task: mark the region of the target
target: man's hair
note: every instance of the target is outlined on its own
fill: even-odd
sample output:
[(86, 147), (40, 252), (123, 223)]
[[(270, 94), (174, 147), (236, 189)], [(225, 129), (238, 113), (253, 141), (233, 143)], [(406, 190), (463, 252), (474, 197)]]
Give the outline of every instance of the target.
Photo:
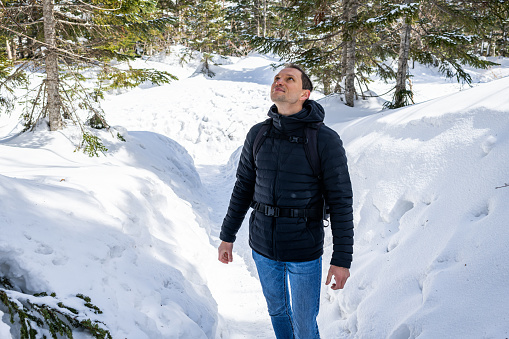
[(285, 68), (291, 68), (299, 70), (301, 73), (302, 85), (302, 89), (313, 91), (313, 85), (309, 77), (302, 68), (298, 65), (291, 63), (287, 63), (286, 65), (285, 63)]

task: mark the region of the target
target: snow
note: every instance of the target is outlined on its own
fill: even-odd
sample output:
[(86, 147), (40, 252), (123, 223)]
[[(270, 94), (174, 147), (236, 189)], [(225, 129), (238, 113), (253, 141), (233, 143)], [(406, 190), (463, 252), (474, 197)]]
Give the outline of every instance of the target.
[[(43, 124), (35, 132), (21, 134), (16, 114), (0, 116), (0, 276), (7, 277), (25, 293), (55, 292), (59, 299), (72, 306), (78, 293), (89, 296), (104, 314), (89, 316), (104, 322), (114, 338), (274, 338), (249, 247), (246, 221), (238, 234), (233, 262), (226, 266), (217, 261), (218, 234), (233, 186), (240, 148), (251, 125), (264, 119), (271, 103), (267, 94), (278, 59), (256, 53), (244, 58), (217, 59), (213, 79), (196, 73), (200, 58), (194, 54), (187, 65), (179, 62), (183, 50), (175, 49), (174, 53), (136, 62), (136, 66), (168, 70), (180, 79), (157, 88), (147, 83), (133, 90), (109, 94), (103, 106), (113, 131), (97, 131), (109, 151), (99, 157), (90, 157), (75, 149), (79, 141), (79, 130), (72, 126), (58, 132), (48, 132)], [(443, 79), (436, 71), (417, 65), (412, 71), (416, 105), (392, 111), (382, 110), (382, 98), (359, 100), (354, 108), (346, 107), (339, 98), (312, 94), (326, 109), (326, 123), (341, 135), (347, 152), (354, 191), (355, 245), (351, 276), (343, 291), (322, 288), (319, 324), (322, 338), (505, 338), (509, 336), (509, 269), (506, 225), (509, 218), (509, 109), (509, 60), (498, 59), (502, 65), (485, 71), (468, 69), (474, 80), (472, 88)], [(0, 338), (11, 338), (5, 308), (0, 311)], [(392, 86), (376, 81), (369, 87), (381, 94)], [(331, 237), (327, 228), (325, 264), (331, 254)], [(115, 138), (118, 132), (127, 142)]]
[(469, 337), (501, 337), (509, 333), (509, 313), (506, 306), (508, 290), (503, 281), (508, 278), (506, 256), (509, 252), (506, 246), (507, 205), (509, 190), (500, 188), (509, 178), (509, 116), (509, 95), (509, 77), (475, 88), (392, 112), (384, 112), (344, 124), (339, 129), (347, 146), (355, 197), (356, 243), (352, 277), (338, 304), (344, 319), (338, 321), (337, 326), (360, 337), (371, 337), (373, 333), (380, 333), (376, 337), (406, 338)]

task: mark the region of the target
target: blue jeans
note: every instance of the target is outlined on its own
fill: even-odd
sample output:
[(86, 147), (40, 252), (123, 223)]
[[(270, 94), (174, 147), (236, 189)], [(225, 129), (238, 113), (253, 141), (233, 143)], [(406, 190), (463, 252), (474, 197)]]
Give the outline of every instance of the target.
[(316, 320), (319, 310), (322, 258), (305, 262), (280, 262), (271, 260), (253, 251), (253, 258), (255, 262), (273, 326), (277, 339), (320, 339)]

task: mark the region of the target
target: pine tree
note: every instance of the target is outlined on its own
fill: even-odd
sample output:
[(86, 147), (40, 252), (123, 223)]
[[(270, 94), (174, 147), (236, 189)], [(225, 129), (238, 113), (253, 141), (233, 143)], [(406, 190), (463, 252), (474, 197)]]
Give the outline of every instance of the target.
[(231, 42), (229, 34), (230, 29), (227, 17), (227, 10), (225, 6), (225, 2), (221, 0), (185, 0), (172, 3), (161, 3), (160, 6), (166, 8), (177, 17), (177, 31), (178, 35), (175, 39), (176, 42), (203, 53), (216, 53), (225, 55), (229, 55), (233, 53), (234, 47)]
[(214, 0), (202, 0), (189, 8), (187, 25), (189, 30), (193, 36), (190, 40), (190, 47), (204, 53), (212, 53), (229, 54), (229, 48), (226, 33), (226, 12), (221, 1)]
[(60, 130), (62, 127), (61, 102), (59, 90), (59, 80), (58, 59), (56, 39), (56, 22), (54, 14), (54, 5), (53, 0), (43, 0), (43, 15), (44, 39), (46, 46), (45, 59), (46, 81), (47, 103), (46, 108), (49, 119), (49, 126), (51, 131)]
[(260, 20), (259, 13), (264, 13), (265, 17), (262, 19), (265, 25), (263, 30), (266, 35), (268, 30), (270, 31), (269, 4), (267, 4), (267, 0), (263, 0), (264, 4), (263, 11), (259, 7), (261, 1), (245, 0), (239, 0), (226, 7), (226, 19), (228, 23), (229, 32), (229, 39), (236, 53), (242, 55), (250, 51), (249, 42), (251, 36), (260, 36)]
[(242, 34), (246, 36), (250, 35), (259, 37), (276, 36), (281, 33), (282, 28), (276, 16), (277, 14), (277, 8), (285, 5), (283, 4), (289, 1), (253, 0), (241, 0), (230, 3), (232, 4), (227, 7), (228, 18), (231, 22), (232, 32), (234, 34)]
[[(363, 86), (368, 87), (370, 75), (376, 74), (386, 81), (396, 81), (393, 101), (386, 106), (391, 107), (398, 107), (412, 103), (412, 91), (406, 85), (411, 75), (408, 66), (410, 60), (438, 68), (446, 77), (454, 77), (459, 81), (470, 83), (470, 76), (463, 69), (462, 65), (485, 68), (494, 64), (481, 59), (474, 51), (482, 34), (476, 33), (484, 29), (481, 24), (488, 21), (485, 13), (480, 21), (469, 2), (438, 0), (431, 2), (418, 0), (398, 1), (387, 0), (374, 2), (355, 0), (294, 0), (275, 8), (277, 16), (281, 18), (280, 30), (288, 33), (278, 37), (269, 33), (266, 37), (252, 36), (252, 42), (261, 52), (275, 52), (284, 59), (302, 64), (318, 80), (325, 94), (343, 92), (347, 105), (353, 105), (355, 97)], [(390, 60), (398, 60), (398, 67), (393, 69)], [(499, 32), (505, 32), (506, 27), (502, 26)]]
[(276, 7), (282, 30), (288, 33), (284, 36), (278, 37), (253, 37), (253, 43), (263, 52), (275, 52), (283, 58), (303, 65), (309, 72), (321, 85), (323, 91), (327, 94), (334, 92), (344, 91), (347, 104), (353, 106), (356, 93), (354, 82), (356, 78), (355, 68), (358, 55), (357, 50), (358, 34), (362, 29), (363, 12), (360, 0), (346, 0), (342, 1), (324, 0), (317, 1), (303, 0), (291, 1), (285, 6)]
[(4, 110), (9, 113), (14, 107), (16, 100), (14, 93), (15, 88), (28, 84), (28, 80), (22, 68), (14, 68), (14, 61), (13, 56), (15, 53), (12, 49), (11, 44), (12, 38), (8, 36), (0, 36), (0, 112)]
[[(408, 60), (412, 59), (424, 65), (437, 67), (442, 74), (448, 78), (456, 78), (458, 82), (472, 83), (470, 75), (464, 71), (463, 66), (467, 65), (479, 68), (486, 68), (496, 64), (482, 59), (474, 51), (475, 41), (479, 38), (470, 33), (479, 27), (479, 23), (468, 4), (460, 2), (438, 0), (431, 2), (413, 0), (413, 2), (408, 2), (405, 7), (400, 6), (400, 15), (404, 22), (400, 27), (401, 39), (396, 87), (393, 101), (387, 107), (396, 108), (409, 104), (412, 100), (412, 92), (406, 89), (405, 82), (408, 75)], [(402, 45), (405, 38), (405, 46)]]
[(411, 0), (404, 0), (403, 9), (409, 11), (402, 18), (402, 24), (400, 30), (400, 34), (401, 38), (399, 47), (398, 58), (398, 68), (396, 74), (396, 82), (393, 107), (401, 107), (407, 105), (411, 102), (413, 103), (412, 92), (406, 88), (406, 84), (408, 76), (408, 67), (411, 39), (412, 26), (415, 19), (417, 11), (415, 6), (412, 6)]
[(346, 26), (343, 30), (343, 41), (344, 45), (343, 50), (343, 72), (345, 80), (345, 100), (347, 105), (353, 107), (356, 92), (354, 83), (355, 77), (356, 53), (356, 48), (357, 30), (356, 25), (358, 14), (359, 0), (343, 0), (343, 15)]
[[(147, 80), (157, 83), (167, 82), (173, 78), (169, 73), (150, 70), (123, 70), (113, 67), (108, 63), (113, 59), (124, 61), (136, 58), (136, 42), (161, 33), (172, 23), (172, 19), (167, 17), (156, 17), (156, 0), (109, 0), (100, 3), (77, 0), (31, 0), (27, 2), (20, 2), (16, 0), (2, 0), (3, 11), (0, 20), (0, 35), (8, 42), (11, 52), (6, 54), (12, 63), (15, 58), (21, 70), (28, 65), (43, 67), (47, 76), (33, 101), (33, 107), (24, 116), (27, 129), (32, 128), (40, 117), (49, 116), (50, 131), (62, 128), (64, 119), (80, 120), (75, 114), (79, 109), (91, 113), (90, 120), (100, 120), (103, 127), (108, 127), (98, 103), (102, 96), (102, 91), (109, 88), (123, 86), (134, 86)], [(86, 80), (80, 72), (83, 67), (94, 67), (100, 70), (98, 77), (103, 82), (96, 89), (87, 90), (81, 84)], [(5, 84), (12, 77), (8, 75), (0, 85), (0, 92), (6, 90)], [(12, 42), (16, 43), (16, 48), (12, 48)], [(16, 50), (16, 56), (11, 54)], [(85, 137), (86, 132), (82, 126)]]
[(509, 56), (509, 2), (500, 0), (498, 1), (472, 1), (460, 4), (469, 10), (476, 23), (476, 26), (470, 28), (470, 33), (476, 36), (476, 52), (481, 55), (486, 56)]

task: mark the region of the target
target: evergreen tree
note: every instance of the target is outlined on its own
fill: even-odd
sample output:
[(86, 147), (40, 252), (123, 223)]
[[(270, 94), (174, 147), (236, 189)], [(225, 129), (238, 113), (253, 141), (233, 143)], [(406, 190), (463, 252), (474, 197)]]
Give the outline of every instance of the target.
[[(249, 45), (250, 36), (260, 36), (260, 20), (258, 16), (261, 11), (256, 5), (261, 1), (245, 0), (239, 0), (226, 7), (226, 20), (228, 21), (229, 33), (229, 38), (234, 49), (236, 50), (237, 54), (244, 54), (250, 50)], [(265, 30), (267, 29), (267, 17), (264, 21), (266, 25)], [(267, 15), (267, 6), (265, 6), (265, 14)]]
[(235, 48), (231, 42), (229, 23), (227, 17), (227, 10), (225, 1), (221, 0), (182, 0), (173, 2), (165, 0), (159, 4), (160, 7), (170, 12), (177, 18), (176, 27), (176, 35), (173, 39), (175, 43), (181, 44), (203, 53), (216, 53), (226, 55), (234, 53)]
[[(161, 33), (172, 23), (172, 18), (156, 16), (156, 0), (109, 0), (100, 2), (75, 0), (31, 0), (27, 3), (16, 0), (2, 0), (3, 13), (0, 17), (0, 36), (10, 43), (5, 45), (6, 53), (11, 63), (15, 61), (19, 64), (18, 70), (28, 66), (43, 67), (46, 77), (33, 101), (33, 107), (24, 114), (26, 129), (32, 128), (40, 117), (48, 116), (51, 131), (62, 128), (62, 118), (80, 120), (75, 114), (79, 109), (90, 112), (89, 122), (102, 122), (93, 126), (108, 127), (98, 103), (104, 89), (118, 87), (131, 87), (147, 80), (157, 83), (168, 82), (172, 77), (169, 73), (150, 70), (121, 70), (110, 65), (110, 60), (128, 61), (136, 56), (135, 43)], [(88, 90), (81, 85), (85, 79), (81, 73), (83, 67), (101, 68), (98, 78), (103, 82), (96, 88)], [(5, 75), (0, 85), (0, 93), (7, 90), (6, 83), (12, 82), (14, 73)], [(95, 138), (89, 138), (86, 144), (95, 143), (100, 145)], [(85, 137), (87, 133), (80, 122)], [(4, 68), (6, 58), (2, 55)]]
[(356, 78), (355, 69), (358, 54), (356, 46), (358, 46), (359, 36), (363, 36), (363, 20), (365, 16), (365, 4), (358, 0), (321, 0), (317, 1), (303, 0), (289, 1), (286, 6), (275, 7), (280, 18), (280, 27), (288, 34), (278, 37), (253, 37), (253, 44), (263, 52), (275, 52), (283, 58), (303, 65), (318, 81), (325, 93), (344, 91), (347, 104), (352, 106), (356, 95), (354, 83)]
[(389, 26), (395, 32), (399, 33), (399, 44), (390, 54), (397, 54), (398, 66), (396, 71), (392, 73), (396, 75), (396, 84), (392, 102), (385, 105), (390, 108), (396, 108), (413, 103), (413, 92), (405, 86), (410, 76), (408, 65), (410, 60), (416, 61), (424, 65), (437, 67), (442, 74), (449, 78), (455, 77), (460, 82), (471, 83), (471, 76), (463, 70), (463, 64), (479, 68), (487, 68), (495, 63), (483, 60), (474, 51), (476, 36), (470, 33), (480, 25), (470, 10), (463, 2), (444, 1), (439, 0), (431, 2), (414, 0), (402, 4), (398, 2), (385, 4), (375, 21)]
[[(412, 60), (431, 66), (437, 67), (447, 77), (456, 77), (458, 81), (470, 83), (470, 77), (461, 65), (485, 68), (494, 64), (481, 59), (475, 52), (475, 45), (481, 36), (472, 32), (483, 30), (482, 21), (472, 12), (472, 3), (446, 0), (438, 0), (431, 2), (416, 0), (371, 2), (355, 0), (295, 0), (277, 8), (279, 16), (286, 19), (281, 21), (282, 30), (289, 33), (282, 37), (269, 36), (265, 37), (256, 36), (252, 38), (253, 44), (263, 52), (275, 52), (284, 59), (303, 64), (320, 83), (325, 94), (333, 92), (344, 92), (347, 105), (352, 105), (356, 90), (368, 85), (370, 75), (376, 74), (386, 81), (395, 80), (396, 84), (393, 101), (387, 105), (394, 108), (412, 103), (412, 90), (406, 86), (410, 75), (408, 63)], [(395, 70), (391, 65), (391, 60), (398, 60), (398, 66)], [(353, 86), (356, 79), (358, 86)]]
[(475, 27), (471, 27), (471, 33), (476, 36), (476, 52), (485, 56), (509, 56), (509, 1), (498, 0), (500, 1), (472, 1), (461, 3), (471, 14), (476, 23)]
[(407, 12), (401, 19), (400, 37), (401, 37), (398, 54), (398, 68), (396, 74), (396, 80), (395, 93), (393, 99), (393, 103), (391, 107), (395, 108), (404, 106), (413, 103), (413, 95), (411, 90), (407, 90), (406, 85), (408, 74), (408, 66), (410, 53), (412, 26), (417, 16), (417, 7), (409, 0), (405, 0), (405, 2), (402, 9)]
[(191, 35), (189, 43), (190, 47), (201, 52), (210, 53), (229, 54), (230, 50), (226, 32), (227, 28), (226, 13), (223, 1), (213, 0), (203, 0), (195, 2), (195, 5), (188, 8), (187, 21), (188, 29)]
[(232, 33), (263, 37), (268, 36), (274, 36), (281, 28), (275, 21), (275, 13), (274, 9), (278, 6), (280, 6), (283, 1), (259, 0), (241, 0), (233, 2), (227, 9), (228, 13), (228, 19), (231, 20)]
[(343, 37), (343, 42), (344, 46), (343, 48), (342, 67), (345, 80), (345, 100), (347, 105), (353, 107), (356, 92), (354, 83), (355, 77), (356, 54), (357, 22), (359, 2), (358, 0), (343, 0), (343, 16), (344, 20)]

